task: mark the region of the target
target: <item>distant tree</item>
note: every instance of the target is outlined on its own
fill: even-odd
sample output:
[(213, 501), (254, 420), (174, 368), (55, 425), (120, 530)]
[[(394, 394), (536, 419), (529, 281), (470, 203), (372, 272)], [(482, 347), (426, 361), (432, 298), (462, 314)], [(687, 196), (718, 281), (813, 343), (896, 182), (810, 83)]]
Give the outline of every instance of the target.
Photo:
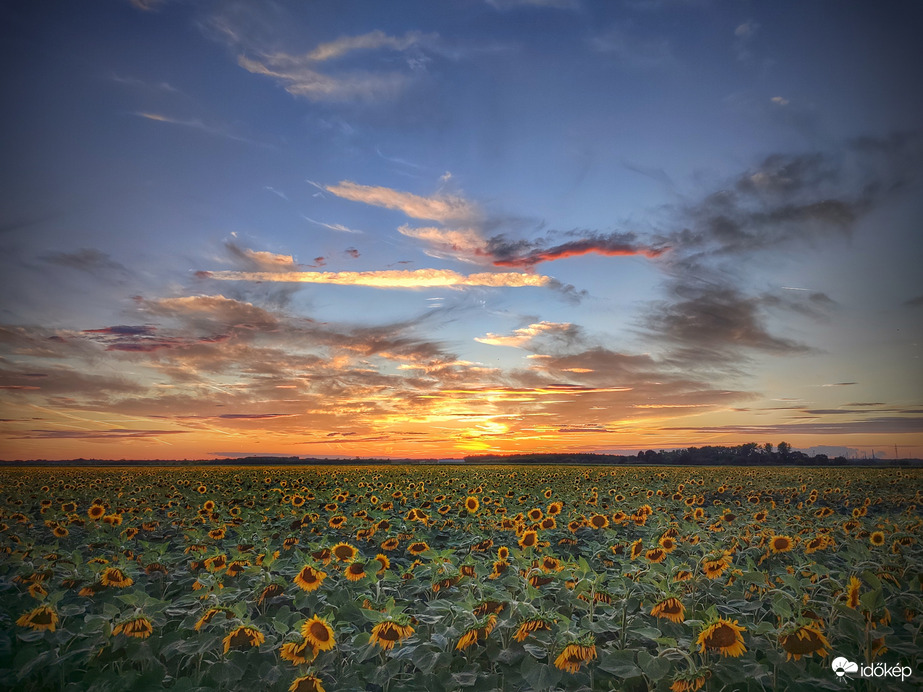
[(768, 442), (763, 445), (763, 449), (766, 453), (771, 455), (773, 451), (773, 444), (770, 442)]
[(787, 459), (791, 450), (791, 446), (783, 441), (778, 444), (778, 453), (783, 459)]

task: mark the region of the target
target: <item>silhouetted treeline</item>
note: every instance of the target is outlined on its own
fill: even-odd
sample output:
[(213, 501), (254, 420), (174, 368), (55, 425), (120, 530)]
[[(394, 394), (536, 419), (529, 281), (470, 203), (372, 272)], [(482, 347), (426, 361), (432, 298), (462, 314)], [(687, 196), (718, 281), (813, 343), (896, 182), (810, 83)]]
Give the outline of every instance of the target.
[(747, 443), (735, 446), (708, 446), (671, 450), (652, 450), (640, 451), (635, 455), (615, 455), (588, 453), (563, 454), (559, 453), (539, 453), (504, 455), (476, 455), (464, 457), (467, 463), (543, 464), (603, 465), (702, 465), (755, 466), (779, 465), (830, 466), (864, 466), (872, 464), (877, 466), (920, 465), (920, 459), (848, 459), (842, 456), (830, 458), (825, 454), (810, 456), (800, 451), (794, 450), (784, 441), (775, 448), (770, 444)]
[(831, 458), (824, 454), (809, 456), (792, 448), (786, 442), (780, 442), (776, 448), (771, 444), (746, 443), (734, 446), (708, 446), (671, 450), (645, 450), (633, 455), (618, 455), (594, 453), (536, 453), (501, 455), (470, 455), (461, 460), (445, 459), (390, 459), (357, 457), (347, 458), (318, 458), (258, 456), (196, 460), (104, 460), (96, 459), (0, 461), (0, 468), (14, 466), (232, 466), (302, 465), (325, 466), (378, 465), (423, 465), (443, 463), (495, 464), (610, 465), (702, 465), (735, 466), (800, 465), (811, 466), (923, 466), (923, 459), (848, 459), (842, 456)]

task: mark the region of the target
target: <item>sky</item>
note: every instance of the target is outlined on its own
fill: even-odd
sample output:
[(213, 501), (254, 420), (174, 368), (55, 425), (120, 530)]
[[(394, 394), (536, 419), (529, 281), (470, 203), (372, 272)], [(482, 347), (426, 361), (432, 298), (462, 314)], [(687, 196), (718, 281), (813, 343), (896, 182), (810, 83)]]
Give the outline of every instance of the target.
[(917, 1), (523, 0), (370, 1), (104, 0), (85, 2), (12, 0), (0, 5), (3, 108), (0, 120), (0, 459), (196, 459), (255, 454), (319, 457), (456, 458), (473, 454), (540, 452), (635, 453), (639, 450), (786, 441), (795, 448), (894, 457), (923, 456), (923, 90), (919, 86), (921, 6)]

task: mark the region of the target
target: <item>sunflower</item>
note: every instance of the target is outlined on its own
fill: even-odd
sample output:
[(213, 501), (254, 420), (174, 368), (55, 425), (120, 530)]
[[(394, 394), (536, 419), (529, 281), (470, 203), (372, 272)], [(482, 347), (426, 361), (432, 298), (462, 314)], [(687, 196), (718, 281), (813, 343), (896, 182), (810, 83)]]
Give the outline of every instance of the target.
[(28, 627), (36, 631), (48, 630), (54, 632), (59, 619), (55, 610), (46, 604), (35, 608), (17, 619), (16, 624), (23, 627)]
[(827, 656), (826, 647), (830, 646), (828, 642), (817, 624), (803, 625), (792, 631), (780, 636), (779, 643), (787, 653), (787, 660), (799, 660), (801, 656), (806, 656), (816, 653), (821, 657)]
[(211, 557), (204, 560), (204, 566), (207, 571), (212, 572), (223, 570), (227, 563), (227, 559), (225, 554), (221, 554), (216, 556)]
[(365, 564), (361, 562), (351, 562), (344, 573), (347, 579), (351, 581), (358, 581), (369, 575), (365, 570)]
[(359, 551), (355, 547), (347, 543), (337, 543), (331, 550), (332, 556), (336, 558), (339, 562), (352, 562), (356, 557)]
[(465, 506), (466, 510), (470, 513), (476, 513), (480, 507), (480, 503), (477, 497), (472, 495), (468, 497), (465, 502)]
[(663, 562), (666, 557), (666, 551), (661, 548), (655, 548), (646, 551), (645, 556), (648, 561), (652, 563), (658, 563)]
[(555, 667), (561, 670), (574, 674), (580, 670), (582, 664), (596, 658), (597, 654), (595, 644), (593, 638), (587, 638), (583, 643), (579, 642), (575, 642), (568, 644), (554, 662)]
[(559, 501), (556, 501), (549, 504), (546, 510), (546, 514), (549, 516), (554, 516), (560, 514), (563, 508), (563, 503)]
[(393, 551), (399, 546), (399, 542), (397, 538), (392, 537), (386, 540), (380, 544), (381, 549), (388, 552)]
[(419, 555), (431, 549), (426, 542), (422, 541), (412, 542), (407, 548), (407, 551), (413, 555)]
[(872, 545), (879, 546), (883, 545), (885, 542), (885, 534), (881, 531), (876, 531), (871, 533), (869, 540)]
[(719, 558), (704, 560), (702, 564), (703, 570), (708, 578), (715, 579), (719, 577), (730, 565), (730, 559), (728, 555), (723, 555)]
[(606, 515), (598, 514), (594, 514), (590, 519), (588, 523), (589, 526), (595, 529), (601, 529), (605, 528), (609, 526), (609, 520)]
[(112, 526), (120, 526), (123, 521), (122, 515), (117, 513), (106, 515), (101, 519), (106, 523)]
[(482, 640), (486, 639), (496, 626), (497, 618), (497, 614), (491, 614), (486, 621), (480, 621), (466, 631), (460, 639), (456, 646), (456, 650), (463, 650)]
[(670, 553), (676, 548), (677, 544), (673, 537), (667, 535), (663, 535), (659, 540), (659, 544), (665, 553)]
[(668, 619), (675, 623), (680, 623), (684, 621), (684, 617), (685, 609), (682, 603), (674, 597), (670, 597), (655, 604), (650, 612), (652, 616)]
[(540, 568), (547, 573), (552, 571), (557, 572), (562, 571), (564, 568), (560, 560), (551, 556), (545, 556), (540, 563)]
[(518, 542), (519, 546), (523, 549), (534, 547), (537, 545), (538, 539), (537, 531), (531, 530), (525, 530), (523, 533)]
[(316, 657), (318, 652), (305, 638), (300, 642), (287, 642), (282, 645), (280, 652), (280, 657), (291, 662), (295, 665), (300, 665), (312, 662)]
[(319, 651), (324, 651), (332, 649), (335, 645), (335, 637), (334, 632), (326, 620), (315, 615), (304, 623), (301, 628), (301, 632), (305, 639), (315, 648)]
[(226, 573), (229, 576), (234, 577), (238, 576), (245, 571), (246, 568), (250, 566), (250, 562), (246, 560), (233, 560), (228, 566)]
[(224, 649), (224, 653), (228, 653), (230, 649), (241, 650), (252, 647), (257, 647), (265, 641), (264, 635), (257, 629), (251, 626), (240, 626), (236, 628), (223, 639)]
[(339, 528), (343, 526), (348, 521), (346, 516), (341, 515), (335, 515), (328, 520), (328, 526), (332, 528)]
[(522, 622), (514, 635), (514, 639), (519, 642), (523, 642), (528, 637), (530, 633), (541, 630), (551, 630), (552, 621), (544, 618), (534, 618)]
[(391, 565), (390, 560), (385, 554), (379, 553), (374, 558), (380, 565), (376, 573), (380, 575), (390, 568)]
[(706, 681), (710, 674), (709, 669), (701, 669), (694, 671), (688, 671), (675, 677), (669, 689), (673, 692), (696, 692), (704, 686)]
[(112, 635), (123, 634), (127, 636), (139, 638), (148, 638), (153, 632), (153, 627), (151, 621), (143, 615), (139, 615), (123, 622), (115, 626), (112, 631)]
[(309, 592), (318, 589), (327, 575), (323, 572), (314, 568), (309, 565), (305, 565), (298, 574), (294, 577), (293, 582), (303, 590)]
[(771, 538), (769, 546), (772, 553), (777, 554), (790, 551), (793, 545), (793, 541), (791, 537), (783, 535), (776, 535)]
[(642, 539), (639, 538), (632, 543), (630, 547), (630, 558), (633, 560), (640, 556), (643, 551)]
[(94, 520), (100, 519), (105, 513), (105, 507), (97, 504), (93, 504), (88, 508), (87, 513), (88, 517)]
[(859, 590), (861, 583), (857, 577), (854, 576), (850, 578), (847, 589), (847, 605), (851, 608), (856, 609), (859, 605)]
[(322, 686), (320, 678), (313, 675), (307, 675), (295, 679), (289, 688), (289, 692), (325, 692), (325, 688)]
[(100, 577), (100, 583), (107, 587), (111, 586), (119, 588), (124, 588), (130, 586), (134, 583), (132, 578), (126, 575), (119, 568), (109, 567), (104, 570)]
[(704, 653), (708, 650), (717, 650), (724, 656), (738, 657), (746, 652), (742, 632), (747, 630), (737, 625), (737, 620), (732, 621), (724, 618), (718, 618), (717, 620), (707, 625), (700, 633), (695, 643), (700, 645), (700, 652)]
[(408, 624), (402, 625), (390, 620), (376, 624), (371, 631), (370, 641), (384, 650), (389, 650), (414, 633), (414, 629)]
[(68, 529), (62, 526), (56, 526), (52, 532), (54, 536), (58, 538), (62, 538), (66, 537), (69, 533)]
[(557, 528), (557, 524), (556, 519), (552, 516), (546, 516), (540, 523), (540, 528), (544, 530), (552, 530)]
[(284, 591), (283, 587), (281, 585), (273, 583), (264, 588), (258, 600), (258, 605), (262, 605), (264, 601), (283, 595)]
[(210, 608), (197, 622), (194, 627), (194, 631), (199, 631), (205, 624), (209, 624), (216, 615), (223, 613), (226, 618), (230, 617), (228, 610), (224, 608)]

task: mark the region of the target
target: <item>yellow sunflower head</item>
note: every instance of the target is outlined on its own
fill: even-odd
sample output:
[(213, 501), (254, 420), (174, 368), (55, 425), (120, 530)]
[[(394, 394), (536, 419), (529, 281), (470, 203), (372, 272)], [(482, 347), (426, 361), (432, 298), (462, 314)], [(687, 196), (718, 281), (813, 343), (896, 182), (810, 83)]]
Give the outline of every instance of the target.
[(737, 621), (724, 618), (720, 618), (708, 624), (700, 633), (696, 641), (703, 653), (709, 650), (716, 651), (725, 656), (737, 657), (746, 652), (742, 633), (747, 630), (737, 625)]
[(311, 645), (319, 651), (324, 651), (332, 649), (335, 645), (335, 638), (334, 631), (326, 620), (315, 615), (303, 624), (301, 630), (302, 635)]

